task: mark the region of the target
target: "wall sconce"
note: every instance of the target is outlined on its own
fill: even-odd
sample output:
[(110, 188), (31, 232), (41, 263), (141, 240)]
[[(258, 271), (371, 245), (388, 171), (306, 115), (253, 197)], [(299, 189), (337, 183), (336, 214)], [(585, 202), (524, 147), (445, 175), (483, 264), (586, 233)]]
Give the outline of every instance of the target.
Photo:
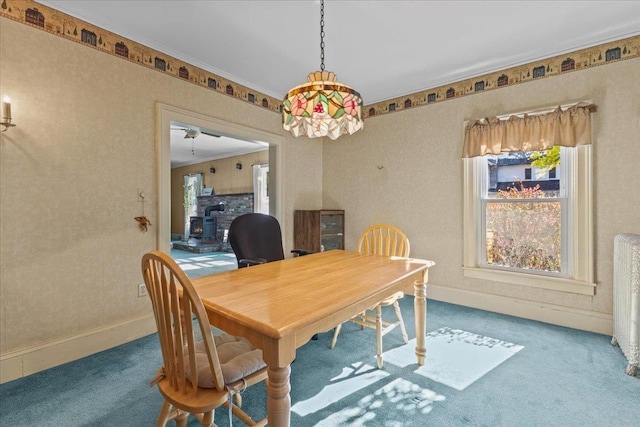
[(2, 100), (1, 109), (2, 113), (2, 117), (0, 122), (0, 126), (5, 127), (0, 132), (5, 132), (9, 127), (13, 127), (17, 125), (11, 123), (12, 118), (11, 115), (11, 101), (9, 97), (5, 96)]
[(236, 169), (240, 170), (242, 169), (242, 165), (239, 161), (236, 165)]
[(209, 171), (211, 172), (209, 173), (215, 174), (216, 170), (214, 167), (211, 167)]

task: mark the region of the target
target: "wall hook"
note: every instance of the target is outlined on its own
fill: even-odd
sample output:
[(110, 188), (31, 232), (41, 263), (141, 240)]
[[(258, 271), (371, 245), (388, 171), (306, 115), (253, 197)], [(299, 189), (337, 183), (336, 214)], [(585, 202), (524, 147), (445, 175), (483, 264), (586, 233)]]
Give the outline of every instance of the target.
[(135, 217), (134, 219), (139, 223), (139, 227), (140, 231), (144, 232), (148, 231), (148, 226), (152, 225), (150, 221), (146, 217), (144, 212), (145, 196), (144, 192), (140, 190), (139, 189), (138, 194), (139, 200), (142, 205), (142, 216)]

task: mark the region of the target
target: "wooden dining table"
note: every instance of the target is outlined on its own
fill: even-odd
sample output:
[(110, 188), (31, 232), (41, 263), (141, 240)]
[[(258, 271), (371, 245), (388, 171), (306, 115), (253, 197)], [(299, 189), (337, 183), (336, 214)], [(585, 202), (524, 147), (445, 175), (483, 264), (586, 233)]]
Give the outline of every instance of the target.
[(316, 333), (328, 331), (398, 291), (414, 294), (417, 363), (423, 366), (426, 354), (425, 340), (426, 318), (426, 286), (429, 268), (435, 264), (428, 260), (370, 255), (341, 250), (322, 252), (196, 278), (192, 281), (203, 302), (211, 324), (227, 333), (245, 337), (256, 347), (261, 349), (268, 370), (267, 399), (267, 414), (269, 427), (290, 426), (290, 365), (296, 356), (296, 349), (308, 342)]

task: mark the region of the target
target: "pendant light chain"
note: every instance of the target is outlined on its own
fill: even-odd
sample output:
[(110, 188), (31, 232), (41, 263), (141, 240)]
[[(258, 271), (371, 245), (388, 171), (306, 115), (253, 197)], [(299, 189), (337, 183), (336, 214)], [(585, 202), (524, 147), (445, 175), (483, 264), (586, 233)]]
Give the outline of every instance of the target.
[(324, 29), (324, 0), (321, 0), (321, 10), (320, 29), (320, 33), (321, 41), (320, 45), (321, 51), (321, 64), (320, 68), (323, 72), (325, 68), (324, 61), (324, 46), (325, 48), (324, 39), (324, 34), (325, 36)]

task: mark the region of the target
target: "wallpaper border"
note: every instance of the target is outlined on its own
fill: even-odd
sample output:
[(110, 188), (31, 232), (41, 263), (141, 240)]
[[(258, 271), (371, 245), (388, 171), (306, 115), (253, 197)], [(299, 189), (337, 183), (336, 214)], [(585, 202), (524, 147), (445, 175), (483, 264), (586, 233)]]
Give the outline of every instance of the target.
[[(13, 20), (149, 68), (271, 111), (281, 113), (282, 101), (155, 50), (31, 0), (2, 0), (0, 7), (0, 16)], [(479, 93), (555, 76), (640, 57), (640, 35), (626, 38), (490, 73), (364, 106), (364, 117), (368, 118), (441, 102)]]

